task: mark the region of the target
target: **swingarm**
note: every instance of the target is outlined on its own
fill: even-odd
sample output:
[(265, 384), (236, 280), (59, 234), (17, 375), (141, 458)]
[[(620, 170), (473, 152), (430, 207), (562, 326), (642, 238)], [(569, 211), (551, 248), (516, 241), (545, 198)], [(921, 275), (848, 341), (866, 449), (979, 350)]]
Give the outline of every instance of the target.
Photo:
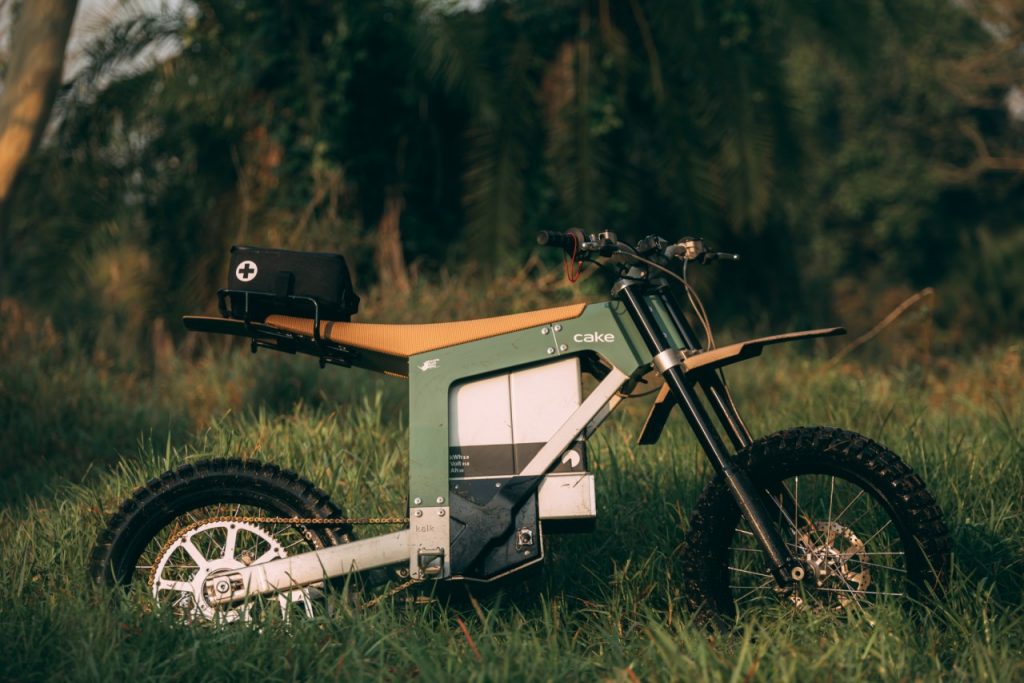
[(356, 541), (233, 570), (211, 573), (205, 580), (204, 593), (208, 602), (215, 606), (239, 602), (256, 595), (285, 592), (355, 572), (402, 563), (407, 559), (409, 550), (409, 530), (401, 531)]

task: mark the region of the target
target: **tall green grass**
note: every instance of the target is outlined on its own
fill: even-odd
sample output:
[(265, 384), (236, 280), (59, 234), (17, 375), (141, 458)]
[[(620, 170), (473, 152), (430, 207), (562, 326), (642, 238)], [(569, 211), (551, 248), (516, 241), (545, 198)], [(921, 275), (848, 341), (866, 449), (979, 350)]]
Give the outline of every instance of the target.
[[(89, 548), (109, 513), (143, 481), (182, 462), (205, 457), (253, 457), (294, 469), (326, 489), (347, 512), (360, 515), (403, 514), (407, 471), (404, 383), (358, 372), (315, 368), (315, 361), (229, 347), (155, 352), (148, 365), (127, 357), (97, 364), (96, 351), (35, 321), (21, 320), (16, 334), (8, 316), (0, 384), (4, 468), (0, 491), (0, 680), (363, 680), (937, 680), (1011, 680), (1024, 678), (1024, 398), (1023, 347), (1004, 346), (972, 359), (884, 369), (851, 363), (822, 373), (822, 364), (782, 348), (730, 371), (737, 401), (755, 434), (801, 424), (831, 424), (866, 433), (898, 452), (923, 476), (947, 515), (954, 539), (956, 566), (947, 600), (935, 607), (908, 612), (885, 604), (868, 620), (778, 609), (747, 619), (733, 633), (711, 635), (695, 623), (680, 592), (676, 551), (686, 531), (688, 512), (710, 472), (682, 420), (676, 420), (656, 448), (633, 445), (648, 399), (631, 402), (590, 442), (601, 516), (593, 535), (545, 537), (545, 568), (492, 590), (456, 588), (454, 599), (413, 606), (394, 599), (370, 610), (357, 610), (334, 598), (331, 617), (262, 628), (188, 629), (160, 614), (146, 614), (89, 585), (85, 573)], [(20, 340), (34, 338), (34, 354)]]

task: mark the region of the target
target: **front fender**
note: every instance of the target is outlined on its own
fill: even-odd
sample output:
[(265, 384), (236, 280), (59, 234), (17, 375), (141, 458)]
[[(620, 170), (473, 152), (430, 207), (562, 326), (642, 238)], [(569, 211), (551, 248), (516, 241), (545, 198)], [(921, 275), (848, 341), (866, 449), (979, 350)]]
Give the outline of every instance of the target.
[[(765, 346), (819, 337), (839, 336), (847, 333), (844, 327), (833, 327), (794, 332), (753, 339), (706, 351), (694, 353), (685, 357), (683, 361), (683, 367), (686, 373), (699, 381), (701, 376), (725, 366), (751, 358), (759, 356)], [(658, 441), (668, 416), (675, 402), (666, 383), (661, 389), (649, 413), (638, 438), (638, 445), (651, 445)]]

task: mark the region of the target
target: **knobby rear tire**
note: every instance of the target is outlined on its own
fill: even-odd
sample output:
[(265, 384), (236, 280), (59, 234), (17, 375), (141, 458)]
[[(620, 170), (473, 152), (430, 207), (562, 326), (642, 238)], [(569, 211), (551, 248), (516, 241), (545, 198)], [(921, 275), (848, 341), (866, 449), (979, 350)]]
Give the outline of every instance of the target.
[[(870, 439), (848, 431), (819, 427), (787, 429), (760, 439), (735, 456), (760, 491), (779, 491), (780, 482), (807, 480), (817, 477), (831, 477), (833, 491), (837, 480), (845, 486), (867, 493), (898, 532), (904, 566), (900, 570), (907, 597), (922, 598), (940, 590), (949, 561), (950, 537), (938, 505), (921, 480), (897, 455)], [(717, 623), (730, 623), (739, 615), (736, 600), (743, 596), (735, 585), (738, 568), (730, 568), (731, 556), (760, 552), (744, 528), (739, 509), (721, 477), (716, 477), (705, 489), (696, 504), (681, 556), (685, 589), (692, 607)], [(783, 513), (773, 507), (781, 527), (786, 525)], [(864, 542), (872, 532), (870, 528), (854, 538)], [(754, 580), (773, 589), (775, 584), (760, 577)], [(747, 548), (729, 547), (743, 542), (742, 533), (746, 533)], [(816, 537), (831, 535), (811, 526)], [(780, 529), (789, 544), (791, 524), (788, 529)], [(829, 514), (834, 514), (830, 491)], [(766, 587), (761, 589), (764, 595), (773, 596)], [(870, 546), (863, 557), (871, 557)], [(899, 553), (882, 551), (883, 556)], [(791, 548), (801, 545), (793, 540)]]
[[(113, 586), (129, 586), (136, 577), (136, 565), (141, 555), (162, 530), (193, 511), (211, 506), (244, 506), (262, 511), (264, 516), (333, 518), (343, 516), (341, 510), (323, 490), (293, 472), (251, 460), (217, 459), (197, 461), (166, 472), (137, 489), (120, 507), (99, 535), (91, 555), (89, 573), (95, 581)], [(300, 529), (309, 549), (317, 549), (351, 541), (353, 537), (350, 525), (335, 527), (312, 525)]]

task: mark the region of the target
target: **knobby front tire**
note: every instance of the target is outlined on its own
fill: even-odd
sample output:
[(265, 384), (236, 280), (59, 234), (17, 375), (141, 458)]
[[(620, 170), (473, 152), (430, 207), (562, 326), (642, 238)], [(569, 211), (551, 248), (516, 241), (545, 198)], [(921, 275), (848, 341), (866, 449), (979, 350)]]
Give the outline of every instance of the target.
[(878, 601), (922, 598), (940, 589), (949, 560), (950, 538), (940, 510), (921, 478), (888, 449), (858, 434), (832, 428), (810, 427), (782, 431), (758, 440), (735, 456), (757, 488), (765, 493), (766, 505), (788, 549), (812, 570), (791, 595), (780, 597), (768, 570), (767, 556), (761, 551), (721, 477), (708, 484), (695, 506), (683, 552), (682, 565), (685, 587), (692, 607), (718, 619), (732, 620), (751, 610), (785, 601), (799, 607), (840, 612), (866, 609)]

